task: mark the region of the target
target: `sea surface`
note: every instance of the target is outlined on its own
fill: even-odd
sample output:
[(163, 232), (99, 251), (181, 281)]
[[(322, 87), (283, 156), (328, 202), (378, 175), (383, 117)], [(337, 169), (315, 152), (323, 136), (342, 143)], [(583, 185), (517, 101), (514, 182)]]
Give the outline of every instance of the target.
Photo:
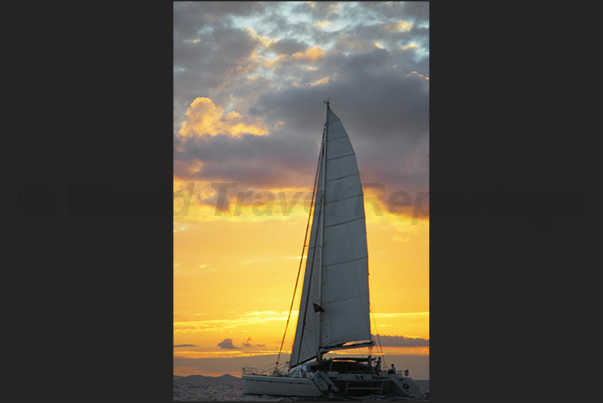
[(217, 377), (213, 377), (197, 375), (192, 375), (184, 377), (180, 377), (174, 376), (173, 397), (174, 401), (326, 401), (375, 401), (379, 400), (390, 401), (429, 401), (429, 380), (416, 380), (415, 382), (422, 393), (421, 398), (408, 398), (392, 395), (374, 395), (359, 397), (351, 397), (327, 396), (314, 398), (310, 397), (288, 397), (244, 395), (242, 392), (242, 379), (228, 374)]

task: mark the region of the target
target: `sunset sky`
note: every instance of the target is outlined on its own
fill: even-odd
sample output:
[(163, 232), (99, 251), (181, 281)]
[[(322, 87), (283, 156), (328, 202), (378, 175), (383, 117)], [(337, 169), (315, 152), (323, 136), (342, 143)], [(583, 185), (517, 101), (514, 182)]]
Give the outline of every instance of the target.
[[(422, 197), (429, 189), (429, 2), (174, 2), (174, 375), (239, 375), (242, 365), (265, 369), (274, 364), (284, 331), (301, 255), (325, 114), (323, 100), (331, 97), (331, 108), (341, 119), (355, 150), (364, 189), (368, 246), (373, 334), (380, 334), (387, 365), (394, 363), (398, 369), (409, 368), (414, 379), (429, 379), (429, 202)], [(280, 362), (289, 359), (299, 300), (298, 291)], [(377, 347), (354, 352), (378, 354)]]

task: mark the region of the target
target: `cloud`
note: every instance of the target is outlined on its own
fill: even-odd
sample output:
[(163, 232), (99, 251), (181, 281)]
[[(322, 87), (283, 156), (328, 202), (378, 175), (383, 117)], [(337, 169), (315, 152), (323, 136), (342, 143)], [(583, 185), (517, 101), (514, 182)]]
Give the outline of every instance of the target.
[[(183, 332), (194, 333), (206, 331), (233, 329), (240, 328), (244, 326), (252, 326), (278, 320), (284, 324), (288, 316), (288, 311), (251, 311), (243, 314), (239, 316), (226, 319), (219, 319), (195, 321), (174, 322), (174, 329), (175, 333)], [(232, 339), (227, 338), (221, 342), (232, 345)]]
[(418, 77), (425, 78), (423, 79), (429, 80), (429, 77), (423, 76), (425, 75), (420, 74), (415, 71), (413, 71), (406, 75), (408, 76), (405, 77), (408, 77), (412, 75), (414, 75)]
[(227, 24), (232, 17), (249, 15), (255, 12), (261, 12), (265, 6), (260, 2), (252, 2), (231, 1), (227, 2), (174, 2), (174, 31), (181, 37), (194, 37), (204, 27), (222, 22)]
[(413, 21), (418, 21), (425, 22), (429, 20), (429, 1), (414, 1), (408, 2), (357, 2), (363, 13), (368, 14), (368, 18), (378, 18), (384, 15), (394, 19), (400, 19), (404, 18)]
[(246, 348), (265, 347), (265, 344), (259, 344), (253, 345), (250, 343), (253, 339), (253, 337), (249, 336), (246, 341), (242, 343), (242, 345), (245, 349)]
[(173, 346), (174, 348), (181, 347), (194, 347), (197, 345), (189, 344), (183, 344), (179, 345), (175, 345)]
[(401, 336), (394, 336), (381, 335), (377, 336), (373, 336), (374, 340), (380, 342), (383, 347), (408, 347), (429, 346), (429, 340), (421, 338), (413, 338)]
[[(311, 48), (306, 48), (292, 54), (281, 54), (276, 58), (268, 59), (264, 56), (261, 66), (268, 69), (273, 73), (275, 73), (277, 69), (294, 69), (303, 68), (308, 69), (306, 65), (309, 64), (314, 64), (325, 57), (325, 51), (317, 45)], [(310, 69), (314, 70), (317, 68), (312, 68)]]
[(239, 347), (235, 347), (232, 342), (232, 339), (230, 338), (226, 338), (220, 343), (218, 343), (218, 347), (219, 346), (223, 349), (239, 349)]
[[(224, 197), (222, 201), (219, 191), (214, 188), (211, 190), (215, 190), (211, 196), (212, 197), (203, 198), (201, 194), (196, 195), (198, 201), (200, 205), (210, 206), (211, 207), (222, 212), (229, 212), (231, 206), (230, 197)], [(227, 191), (229, 187), (223, 187)], [(200, 190), (203, 191), (203, 189)]]
[(252, 337), (251, 336), (247, 338), (246, 342), (245, 342), (241, 344), (245, 347), (252, 347), (252, 345), (248, 342), (252, 341)]
[(304, 43), (291, 38), (282, 39), (277, 41), (271, 45), (269, 49), (273, 50), (279, 54), (289, 55), (300, 52), (304, 51), (308, 46)]
[(211, 99), (204, 97), (197, 97), (190, 105), (186, 113), (186, 120), (179, 132), (180, 135), (188, 137), (208, 135), (212, 136), (223, 135), (227, 135), (233, 137), (240, 137), (245, 134), (257, 135), (260, 136), (269, 134), (268, 129), (262, 123), (262, 119), (245, 116), (233, 111), (224, 116), (225, 110), (223, 107), (215, 105)]
[[(234, 138), (226, 135), (185, 137), (177, 136), (174, 153), (174, 175), (182, 180), (194, 182), (200, 181), (207, 182), (238, 183), (237, 189), (229, 192), (238, 192), (245, 191), (244, 187), (249, 187), (256, 191), (271, 189), (277, 187), (312, 187), (319, 149), (318, 144), (320, 139), (321, 123), (317, 123), (314, 137), (308, 137), (307, 133), (295, 133), (288, 127), (275, 127), (269, 136), (244, 135)], [(217, 194), (203, 196), (206, 199), (217, 200)], [(201, 169), (190, 169), (198, 166)]]
[(322, 78), (315, 83), (313, 84), (316, 85), (325, 84), (329, 82), (329, 77), (324, 77)]
[(399, 31), (401, 32), (408, 31), (413, 27), (414, 23), (410, 21), (400, 20), (395, 23), (386, 25), (385, 24), (385, 28), (386, 30), (395, 31)]
[(293, 60), (302, 61), (310, 61), (315, 62), (322, 58), (324, 58), (325, 54), (324, 50), (323, 50), (317, 45), (312, 48), (307, 49), (303, 52), (298, 52), (293, 54), (292, 57)]
[(403, 10), (404, 14), (409, 16), (409, 17), (419, 21), (429, 21), (429, 1), (418, 1), (416, 2), (403, 2)]
[[(412, 60), (414, 50), (401, 50), (389, 51), (372, 46), (371, 51), (346, 56), (342, 54), (329, 54), (319, 66), (319, 72), (309, 73), (307, 82), (315, 82), (324, 77), (320, 70), (336, 73), (336, 79), (329, 80), (328, 85), (320, 86), (321, 90), (307, 91), (303, 88), (291, 88), (277, 92), (266, 93), (260, 97), (256, 108), (267, 120), (278, 119), (282, 120), (292, 128), (300, 130), (307, 127), (311, 117), (324, 118), (318, 111), (323, 108), (321, 100), (331, 97), (333, 110), (338, 114), (347, 110), (351, 119), (343, 120), (346, 126), (355, 125), (361, 133), (382, 140), (398, 137), (400, 133), (411, 139), (425, 135), (428, 129), (429, 81), (419, 79), (418, 74), (427, 75), (425, 71), (418, 68)], [(397, 69), (387, 67), (398, 64), (403, 66), (408, 65), (403, 74)], [(408, 77), (412, 71), (417, 72)]]
[[(209, 96), (221, 104), (229, 99), (222, 95), (229, 92), (238, 85), (236, 75), (250, 71), (249, 60), (260, 41), (250, 35), (248, 31), (231, 28), (231, 18), (219, 17), (220, 13), (225, 12), (228, 8), (216, 8), (217, 2), (200, 2), (196, 3), (174, 2), (174, 57), (173, 61), (174, 77), (174, 124), (176, 129), (182, 125), (185, 112), (191, 101), (200, 96)], [(232, 2), (222, 2), (227, 5)]]

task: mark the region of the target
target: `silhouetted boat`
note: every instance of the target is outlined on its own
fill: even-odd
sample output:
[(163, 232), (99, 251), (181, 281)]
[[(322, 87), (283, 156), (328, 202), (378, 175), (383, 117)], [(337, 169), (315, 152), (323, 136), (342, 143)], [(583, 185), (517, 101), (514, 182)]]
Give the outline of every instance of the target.
[(242, 376), (243, 394), (290, 396), (319, 396), (332, 393), (344, 395), (392, 394), (416, 398), (421, 395), (414, 381), (407, 374), (381, 368), (381, 358), (337, 358), (323, 359), (323, 355), (331, 351), (372, 346), (376, 343), (371, 339), (368, 274), (368, 257), (363, 192), (355, 154), (341, 121), (330, 108), (329, 100), (326, 104), (326, 122), (324, 126), (320, 155), (314, 188), (312, 223), (307, 253), (303, 287), (294, 342), (290, 360), (284, 370), (275, 369), (271, 374), (264, 374), (244, 367)]

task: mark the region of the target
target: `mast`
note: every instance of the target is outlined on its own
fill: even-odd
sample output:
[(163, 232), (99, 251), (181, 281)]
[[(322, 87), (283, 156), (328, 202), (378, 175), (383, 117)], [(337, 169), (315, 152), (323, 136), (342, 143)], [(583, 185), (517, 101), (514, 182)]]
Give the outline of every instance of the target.
[[(322, 218), (320, 221), (320, 237), (321, 241), (320, 244), (321, 250), (319, 272), (318, 278), (319, 282), (318, 287), (318, 303), (322, 308), (322, 285), (324, 256), (324, 228), (326, 204), (326, 173), (327, 151), (328, 121), (329, 99), (323, 102), (326, 104), (325, 111), (325, 121), (323, 135), (323, 141), (322, 172), (323, 172), (322, 181), (321, 212)], [(317, 361), (321, 361), (322, 357), (320, 342), (322, 335), (323, 312), (321, 308), (319, 312), (320, 317), (319, 322), (319, 335), (318, 340), (319, 340), (317, 352)]]

